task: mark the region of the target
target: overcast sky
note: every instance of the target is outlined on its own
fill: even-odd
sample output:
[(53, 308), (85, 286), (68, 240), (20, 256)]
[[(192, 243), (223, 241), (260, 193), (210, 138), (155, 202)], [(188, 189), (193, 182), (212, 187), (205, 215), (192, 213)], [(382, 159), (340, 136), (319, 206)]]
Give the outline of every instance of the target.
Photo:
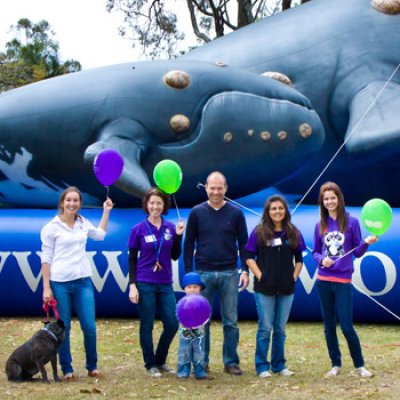
[(108, 13), (105, 8), (106, 0), (0, 0), (0, 50), (5, 50), (5, 43), (13, 37), (8, 33), (10, 25), (15, 25), (20, 18), (27, 18), (34, 22), (44, 19), (48, 21), (56, 34), (55, 38), (59, 41), (61, 58), (64, 60), (73, 58), (81, 62), (84, 69), (130, 61), (137, 60), (138, 56), (132, 48), (131, 42), (121, 37), (118, 33), (118, 28), (123, 22), (122, 13)]

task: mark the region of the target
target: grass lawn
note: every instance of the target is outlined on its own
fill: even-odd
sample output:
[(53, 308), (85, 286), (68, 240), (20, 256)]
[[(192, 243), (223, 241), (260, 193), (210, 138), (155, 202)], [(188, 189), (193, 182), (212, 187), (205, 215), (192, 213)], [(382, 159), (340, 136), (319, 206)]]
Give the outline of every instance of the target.
[[(151, 378), (145, 373), (138, 338), (138, 320), (109, 320), (101, 319), (97, 322), (98, 336), (99, 368), (106, 376), (97, 381), (87, 377), (84, 365), (84, 354), (78, 321), (73, 322), (71, 337), (75, 371), (80, 379), (70, 382), (43, 384), (39, 381), (24, 383), (12, 383), (8, 381), (4, 372), (0, 375), (0, 399), (122, 399), (186, 399), (227, 400), (264, 398), (269, 400), (304, 399), (310, 400), (367, 399), (399, 399), (400, 394), (400, 325), (358, 325), (357, 329), (362, 345), (367, 367), (376, 374), (373, 378), (364, 380), (356, 375), (343, 337), (340, 332), (341, 349), (343, 353), (343, 372), (335, 378), (325, 378), (324, 374), (330, 367), (321, 323), (288, 323), (286, 353), (288, 367), (297, 373), (291, 377), (274, 376), (268, 379), (261, 379), (256, 376), (254, 368), (255, 337), (257, 328), (256, 322), (240, 322), (240, 336), (239, 354), (244, 375), (239, 377), (224, 374), (221, 360), (222, 342), (222, 331), (220, 321), (212, 322), (212, 345), (210, 366), (212, 381), (178, 380), (172, 375), (164, 375), (160, 378)], [(3, 368), (10, 353), (42, 326), (38, 318), (0, 318), (0, 335), (1, 339), (0, 358)], [(170, 350), (169, 364), (175, 367), (177, 358), (177, 337)], [(161, 327), (158, 321), (153, 334), (158, 337)], [(52, 381), (51, 365), (47, 364), (47, 371)]]

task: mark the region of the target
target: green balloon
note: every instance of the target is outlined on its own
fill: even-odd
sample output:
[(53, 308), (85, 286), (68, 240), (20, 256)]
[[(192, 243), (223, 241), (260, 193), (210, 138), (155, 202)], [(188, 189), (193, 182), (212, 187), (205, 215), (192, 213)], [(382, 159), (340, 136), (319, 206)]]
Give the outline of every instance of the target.
[(388, 203), (381, 199), (376, 198), (368, 201), (363, 207), (361, 212), (361, 216), (362, 222), (367, 231), (374, 235), (381, 236), (390, 227), (392, 220), (392, 210)]
[(182, 171), (179, 165), (174, 161), (166, 159), (159, 162), (154, 168), (153, 173), (153, 177), (155, 182), (159, 189), (168, 194), (172, 194), (176, 192), (179, 188), (182, 182)]

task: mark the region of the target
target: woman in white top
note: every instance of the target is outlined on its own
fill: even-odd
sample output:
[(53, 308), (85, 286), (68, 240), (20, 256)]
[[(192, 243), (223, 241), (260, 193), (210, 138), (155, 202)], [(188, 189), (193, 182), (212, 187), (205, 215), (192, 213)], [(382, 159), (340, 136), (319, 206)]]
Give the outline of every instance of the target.
[(97, 240), (104, 240), (110, 212), (113, 206), (112, 200), (108, 199), (103, 203), (103, 214), (99, 225), (96, 229), (90, 222), (78, 213), (82, 205), (82, 195), (77, 187), (69, 187), (61, 194), (58, 205), (59, 214), (43, 227), (41, 232), (42, 250), (41, 256), (43, 283), (43, 301), (47, 303), (54, 297), (57, 301), (58, 310), (66, 328), (66, 337), (59, 349), (59, 360), (65, 379), (74, 379), (70, 346), (70, 332), (72, 308), (74, 308), (80, 323), (84, 338), (84, 344), (86, 355), (86, 366), (89, 377), (99, 377), (100, 373), (97, 368), (96, 332), (94, 291), (91, 280), (91, 268), (86, 253), (87, 237)]

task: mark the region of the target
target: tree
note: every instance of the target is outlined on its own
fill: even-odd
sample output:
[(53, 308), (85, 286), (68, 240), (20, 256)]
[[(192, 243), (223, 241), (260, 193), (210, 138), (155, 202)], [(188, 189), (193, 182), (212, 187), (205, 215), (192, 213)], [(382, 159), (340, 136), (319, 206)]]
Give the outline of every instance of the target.
[[(186, 37), (179, 27), (184, 24), (178, 24), (183, 20), (182, 10), (176, 11), (182, 4), (184, 0), (107, 0), (106, 7), (107, 11), (121, 11), (124, 15), (124, 25), (119, 28), (121, 36), (126, 36), (133, 41), (133, 48), (138, 44), (142, 48), (145, 55), (151, 58), (167, 57), (172, 58), (183, 52), (178, 46)], [(298, 4), (303, 3), (310, 0), (186, 0), (186, 8), (189, 13), (191, 26), (198, 44), (206, 43), (227, 33), (252, 23), (263, 17), (269, 16)]]
[(81, 70), (81, 64), (75, 60), (68, 60), (62, 63), (59, 54), (59, 44), (54, 39), (55, 34), (51, 29), (50, 25), (46, 20), (42, 20), (37, 23), (33, 23), (28, 19), (24, 18), (19, 20), (16, 26), (12, 26), (11, 29), (15, 33), (15, 37), (11, 41), (7, 42), (5, 52), (0, 52), (0, 92), (52, 77)]

